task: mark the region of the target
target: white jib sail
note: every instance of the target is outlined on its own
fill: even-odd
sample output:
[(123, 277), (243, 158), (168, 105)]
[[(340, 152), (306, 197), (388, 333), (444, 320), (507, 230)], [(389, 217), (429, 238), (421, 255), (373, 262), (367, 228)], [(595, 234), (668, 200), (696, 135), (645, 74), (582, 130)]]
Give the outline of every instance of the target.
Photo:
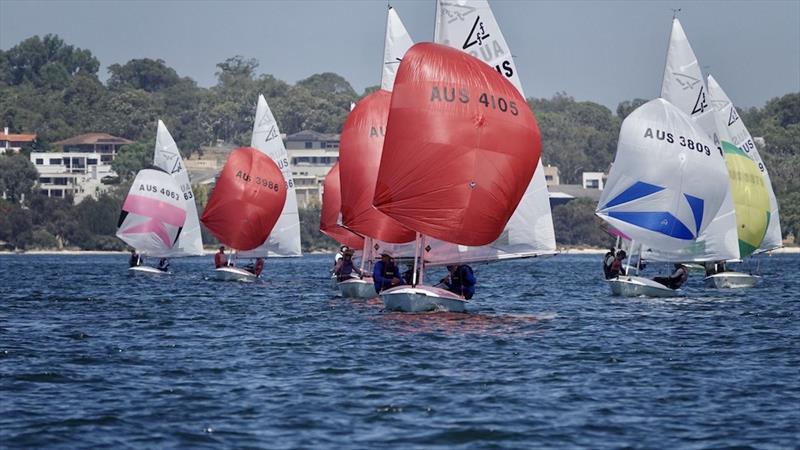
[(681, 256), (673, 258), (671, 252), (677, 252), (695, 245), (698, 237), (710, 224), (722, 204), (728, 190), (728, 174), (723, 163), (724, 159), (710, 139), (687, 115), (664, 99), (659, 98), (642, 105), (627, 117), (621, 127), (617, 151), (609, 177), (598, 204), (597, 215), (631, 240), (643, 245), (643, 251), (667, 252), (663, 257), (652, 254), (647, 258), (666, 261), (684, 261)]
[(392, 91), (395, 78), (400, 62), (407, 51), (414, 43), (395, 10), (391, 7), (388, 8), (387, 20), (384, 51), (384, 59), (381, 83), (381, 89), (391, 92)]
[(190, 180), (179, 150), (174, 140), (163, 122), (159, 119), (157, 127), (157, 134), (154, 153), (153, 164), (157, 167), (172, 175), (179, 185), (181, 194), (186, 204), (187, 218), (179, 238), (168, 256), (173, 257), (203, 255), (203, 248), (201, 230), (194, 196)]
[[(713, 109), (710, 104), (707, 88), (698, 60), (678, 19), (674, 17), (670, 38), (661, 91), (661, 96), (686, 114), (703, 130), (718, 148), (719, 141)], [(680, 255), (672, 255), (660, 254), (647, 256), (658, 259), (671, 260), (681, 259), (687, 262), (698, 262), (718, 260), (731, 260), (739, 258), (738, 236), (736, 232), (736, 218), (732, 193), (729, 188), (722, 205), (711, 224), (697, 240), (696, 245), (682, 250)], [(727, 173), (727, 167), (723, 157), (718, 162)]]
[(284, 145), (275, 119), (263, 95), (259, 95), (251, 141), (251, 146), (257, 149), (271, 158), (281, 170), (284, 177), (287, 189), (286, 201), (282, 212), (275, 226), (265, 242), (260, 246), (253, 250), (237, 253), (241, 257), (247, 258), (271, 256), (301, 256), (300, 226), (295, 188), (288, 159), (288, 155)]
[[(431, 240), (425, 240), (431, 249), (424, 253), (428, 264), (443, 264), (451, 262), (489, 261), (552, 254), (557, 253), (548, 191), (540, 159), (530, 184), (500, 238), (492, 244), (480, 247), (456, 246)], [(483, 0), (437, 0), (434, 38), (435, 42), (447, 45), (470, 54), (492, 66), (511, 81), (525, 98), (525, 96), (511, 52), (487, 1)]]
[(774, 193), (767, 168), (760, 155), (753, 139), (740, 117), (733, 103), (715, 79), (710, 74), (707, 78), (709, 92), (713, 105), (722, 115), (718, 121), (718, 127), (726, 127), (726, 134), (732, 144), (738, 147), (753, 159), (761, 171), (768, 192), (771, 212), (767, 231), (758, 251), (768, 251), (782, 246), (782, 238), (777, 200)]
[(168, 172), (152, 169), (144, 169), (137, 173), (122, 207), (116, 235), (144, 255), (159, 257), (173, 257), (173, 249), (181, 234), (187, 218), (187, 206), (178, 183)]

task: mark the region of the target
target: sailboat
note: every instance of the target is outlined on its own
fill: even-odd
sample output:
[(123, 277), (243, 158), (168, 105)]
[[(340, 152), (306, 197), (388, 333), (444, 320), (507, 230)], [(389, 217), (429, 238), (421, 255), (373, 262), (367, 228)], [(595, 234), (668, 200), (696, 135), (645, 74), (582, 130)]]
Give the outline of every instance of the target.
[[(171, 175), (180, 187), (177, 191), (185, 203), (186, 219), (183, 225), (178, 239), (168, 252), (162, 249), (158, 252), (160, 257), (170, 257), (199, 256), (203, 254), (202, 237), (194, 195), (189, 177), (179, 150), (174, 140), (163, 122), (158, 119), (157, 126), (157, 133), (153, 159), (153, 166)], [(128, 270), (135, 272), (142, 272), (163, 274), (168, 272), (141, 265), (132, 267)]]
[[(727, 183), (728, 174), (724, 164), (724, 159), (706, 133), (684, 112), (664, 99), (658, 98), (639, 107), (624, 120), (621, 127), (616, 155), (596, 211), (597, 215), (630, 242), (630, 254), (643, 248), (657, 249), (665, 254), (672, 252), (679, 255), (681, 251), (696, 245), (698, 239), (710, 226), (723, 204), (728, 192)], [(640, 276), (636, 275), (621, 275), (615, 279), (607, 280), (614, 295), (631, 296), (673, 297), (680, 293), (650, 279)]]
[[(512, 259), (545, 257), (557, 254), (553, 223), (548, 191), (541, 160), (539, 158), (536, 169), (523, 197), (500, 237), (488, 245), (472, 246), (455, 245), (433, 239), (429, 240), (424, 247), (426, 263), (431, 266), (480, 262), (489, 262)], [(487, 64), (501, 74), (516, 87), (523, 99), (525, 98), (517, 67), (509, 47), (487, 0), (437, 0), (434, 33), (434, 42), (446, 45), (471, 55)], [(520, 107), (528, 108), (527, 103), (523, 102)]]
[(390, 6), (388, 11), (381, 83), (381, 88), (361, 99), (349, 114), (343, 126), (340, 141), (339, 165), (341, 173), (340, 178), (346, 181), (341, 186), (341, 200), (342, 222), (347, 229), (365, 237), (361, 261), (361, 277), (348, 279), (337, 283), (342, 296), (352, 298), (372, 298), (376, 296), (370, 265), (376, 248), (388, 247), (387, 244), (402, 244), (414, 241), (416, 234), (376, 209), (372, 203), (382, 152), (392, 90), (397, 69), (402, 58), (413, 43), (395, 10)]
[[(256, 149), (247, 147), (235, 149), (230, 154), (219, 176), (200, 221), (224, 244), (235, 251), (245, 252), (253, 250), (262, 245), (277, 222), (285, 205), (287, 193), (286, 183), (280, 168), (268, 156)], [(218, 280), (245, 281), (254, 281), (257, 276), (246, 270), (232, 266), (225, 266), (216, 269), (215, 276)]]
[[(162, 258), (175, 255), (174, 249), (187, 219), (187, 208), (179, 185), (173, 177), (165, 171), (153, 169), (143, 169), (137, 173), (122, 207), (118, 223), (118, 229), (116, 235), (142, 255)], [(144, 265), (138, 265), (130, 268), (131, 273), (164, 274), (168, 272)]]
[[(744, 258), (758, 252), (768, 251), (780, 247), (782, 243), (777, 203), (771, 184), (767, 170), (749, 133), (732, 102), (714, 78), (710, 74), (707, 79), (711, 105), (714, 109), (721, 147), (724, 153), (730, 178), (730, 184), (736, 213), (737, 231), (740, 257)], [(726, 271), (706, 276), (705, 281), (707, 287), (728, 288), (744, 288), (753, 286), (760, 280), (759, 276), (747, 273), (732, 271)]]
[[(716, 144), (719, 140), (715, 117), (709, 101), (708, 91), (698, 60), (678, 19), (673, 19), (661, 89), (660, 97), (683, 112), (712, 144), (710, 152), (718, 156), (709, 160), (710, 165), (716, 165), (715, 169), (727, 173), (727, 169), (721, 148)], [(733, 196), (727, 182), (722, 184), (725, 189), (722, 204), (715, 212), (708, 225), (699, 230), (699, 234), (692, 238), (688, 245), (663, 247), (639, 242), (639, 257), (652, 261), (691, 263), (701, 264), (723, 260), (737, 260), (739, 256)], [(629, 242), (630, 254), (631, 258), (637, 249)], [(702, 184), (715, 182), (710, 179), (701, 180)], [(676, 293), (669, 289), (667, 295), (678, 295)]]
[[(322, 207), (320, 219), (320, 231), (342, 245), (355, 249), (363, 248), (365, 241), (363, 237), (342, 226), (340, 182), (339, 162), (336, 162), (326, 175), (323, 184), (322, 203)], [(335, 274), (331, 274), (332, 288), (339, 289), (337, 277)]]
[(413, 312), (440, 309), (456, 312), (465, 311), (466, 300), (459, 295), (446, 290), (424, 285), (425, 265), (424, 253), (430, 249), (427, 239), (432, 238), (455, 245), (480, 246), (492, 243), (500, 236), (523, 196), (534, 174), (540, 155), (540, 136), (534, 117), (518, 90), (493, 68), (466, 53), (435, 43), (420, 43), (409, 49), (399, 67), (393, 91), (373, 203), (379, 210), (416, 233), (413, 277), (411, 286), (397, 286), (380, 292), (386, 309)]
[(281, 171), (286, 192), (286, 201), (277, 222), (268, 237), (264, 242), (255, 249), (240, 252), (237, 256), (241, 258), (276, 257), (302, 257), (299, 218), (295, 188), (287, 153), (276, 120), (263, 95), (259, 95), (257, 105), (251, 141), (251, 146), (272, 159)]

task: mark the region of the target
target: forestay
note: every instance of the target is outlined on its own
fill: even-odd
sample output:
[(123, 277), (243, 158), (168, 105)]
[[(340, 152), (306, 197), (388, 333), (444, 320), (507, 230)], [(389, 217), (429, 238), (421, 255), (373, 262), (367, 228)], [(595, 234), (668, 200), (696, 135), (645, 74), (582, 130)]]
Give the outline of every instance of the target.
[(187, 217), (186, 203), (176, 180), (166, 172), (152, 169), (144, 169), (137, 173), (122, 207), (118, 223), (117, 236), (142, 254), (158, 257), (168, 257), (173, 255), (173, 248), (180, 235)]
[(163, 122), (159, 119), (157, 127), (157, 134), (153, 161), (155, 166), (172, 175), (179, 185), (181, 195), (185, 203), (187, 214), (186, 220), (178, 240), (167, 256), (173, 257), (197, 255), (203, 255), (203, 249), (200, 225), (194, 195), (188, 173), (183, 161), (179, 150), (174, 140)]
[[(721, 206), (727, 191), (728, 177), (723, 158), (707, 135), (684, 113), (664, 99), (655, 99), (639, 107), (626, 118), (622, 125), (615, 159), (597, 208), (597, 215), (621, 233), (648, 249), (670, 252), (678, 252), (696, 244), (697, 237), (707, 228)], [(680, 260), (667, 257), (663, 260)]]
[[(717, 152), (722, 155), (713, 110), (709, 102), (707, 87), (698, 61), (679, 21), (676, 17), (673, 21), (662, 85), (661, 96), (690, 117), (699, 128), (703, 130), (712, 141)], [(733, 196), (729, 188), (722, 204), (709, 226), (697, 239), (694, 245), (683, 249), (679, 254), (667, 254), (655, 249), (650, 253), (644, 253), (648, 258), (668, 260), (681, 260), (687, 262), (697, 262), (739, 259), (739, 252)], [(720, 158), (716, 162), (727, 172), (724, 158)]]
[(239, 257), (290, 256), (301, 256), (300, 229), (296, 195), (287, 153), (276, 121), (263, 95), (259, 95), (251, 141), (251, 147), (255, 148), (271, 158), (280, 169), (284, 179), (286, 194), (286, 201), (280, 216), (272, 231), (264, 243), (251, 251), (239, 253)]
[[(743, 252), (740, 244), (741, 257), (753, 252), (752, 246), (756, 245), (757, 251), (768, 251), (782, 246), (782, 239), (778, 206), (766, 166), (761, 158), (754, 141), (732, 102), (725, 92), (710, 74), (707, 79), (711, 102), (714, 109), (723, 144), (727, 141), (734, 148), (729, 148), (725, 155), (737, 155), (737, 159), (744, 163), (743, 158), (752, 159), (756, 170), (754, 174), (752, 166), (747, 169), (748, 174), (737, 177), (743, 184), (740, 194), (749, 195), (748, 185), (752, 186), (757, 191), (765, 190), (768, 202), (767, 211), (767, 225), (765, 233), (760, 233), (755, 229), (753, 235)], [(764, 209), (763, 199), (754, 199), (755, 215), (759, 215)], [(756, 174), (762, 179), (763, 183), (755, 183), (752, 176)], [(759, 245), (752, 241), (756, 238), (761, 240)], [(739, 217), (739, 206), (737, 205), (737, 220)], [(732, 180), (737, 178), (731, 173)]]
[[(556, 245), (549, 199), (543, 168), (539, 160), (534, 175), (517, 209), (508, 222), (502, 236), (496, 241), (480, 248), (449, 246), (431, 239), (430, 250), (424, 255), (429, 264), (443, 264), (451, 262), (489, 261), (556, 253)], [(435, 42), (444, 44), (470, 54), (483, 61), (505, 76), (516, 87), (524, 99), (524, 94), (515, 63), (505, 39), (487, 1), (457, 0), (453, 1), (437, 0), (434, 37)]]

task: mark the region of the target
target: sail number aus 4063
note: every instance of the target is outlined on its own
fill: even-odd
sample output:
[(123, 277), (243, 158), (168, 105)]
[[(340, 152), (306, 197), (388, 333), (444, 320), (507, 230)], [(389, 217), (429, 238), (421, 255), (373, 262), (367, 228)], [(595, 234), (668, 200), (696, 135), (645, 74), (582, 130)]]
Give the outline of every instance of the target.
[[(454, 87), (442, 86), (433, 86), (431, 92), (430, 101), (461, 102), (459, 103), (468, 104), (472, 98), (468, 89), (463, 87), (458, 89)], [(506, 99), (506, 98), (483, 92), (477, 96), (477, 101), (485, 107), (503, 112), (508, 112), (516, 117), (520, 113), (516, 101)]]
[(155, 185), (144, 184), (140, 184), (139, 191), (149, 192), (154, 193), (159, 193), (163, 196), (175, 200), (179, 200), (181, 195), (177, 192)]

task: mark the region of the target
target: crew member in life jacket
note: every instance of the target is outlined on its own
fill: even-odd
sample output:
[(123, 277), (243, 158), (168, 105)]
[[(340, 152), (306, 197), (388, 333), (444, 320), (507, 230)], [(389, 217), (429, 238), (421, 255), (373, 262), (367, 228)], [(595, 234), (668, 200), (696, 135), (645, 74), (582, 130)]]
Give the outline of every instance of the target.
[(130, 267), (134, 267), (138, 266), (142, 264), (142, 260), (141, 256), (137, 253), (135, 249), (131, 249), (131, 255), (129, 261), (129, 265)]
[(225, 248), (224, 246), (220, 246), (218, 251), (215, 255), (214, 259), (215, 267), (219, 268), (223, 267), (227, 265), (227, 259), (224, 252), (225, 252)]
[(377, 293), (379, 293), (383, 290), (402, 284), (402, 280), (399, 277), (399, 270), (389, 254), (387, 253), (381, 253), (381, 260), (375, 264), (373, 271), (374, 286)]
[(157, 266), (157, 269), (163, 272), (167, 272), (169, 268), (169, 263), (167, 258), (161, 258)]
[(349, 250), (350, 250), (348, 246), (344, 245), (342, 245), (339, 250), (335, 256), (334, 261), (334, 266), (342, 259), (345, 253)]
[(671, 289), (679, 289), (684, 282), (688, 279), (688, 270), (686, 266), (677, 262), (674, 266), (674, 270), (672, 274), (668, 277), (655, 277), (654, 281), (658, 282)]
[(615, 278), (621, 275), (626, 275), (625, 267), (624, 269), (623, 265), (623, 261), (627, 255), (624, 250), (619, 250), (617, 253), (615, 258), (611, 265), (609, 272), (608, 279)]
[(446, 285), (448, 290), (461, 296), (468, 300), (472, 298), (475, 292), (476, 278), (470, 266), (466, 265), (448, 265), (447, 267), (449, 274), (440, 281)]
[(256, 258), (255, 263), (247, 265), (244, 269), (252, 273), (257, 277), (259, 277), (263, 270), (264, 266), (264, 262), (263, 258), (259, 257), (260, 258)]
[(603, 268), (605, 279), (613, 278), (611, 275), (611, 267), (615, 259), (615, 248), (610, 248), (608, 252), (604, 256), (603, 264)]
[(355, 265), (352, 258), (354, 253), (353, 250), (348, 248), (344, 253), (342, 259), (339, 260), (334, 267), (334, 272), (339, 282), (353, 278), (354, 273), (360, 277), (362, 274), (360, 270)]

